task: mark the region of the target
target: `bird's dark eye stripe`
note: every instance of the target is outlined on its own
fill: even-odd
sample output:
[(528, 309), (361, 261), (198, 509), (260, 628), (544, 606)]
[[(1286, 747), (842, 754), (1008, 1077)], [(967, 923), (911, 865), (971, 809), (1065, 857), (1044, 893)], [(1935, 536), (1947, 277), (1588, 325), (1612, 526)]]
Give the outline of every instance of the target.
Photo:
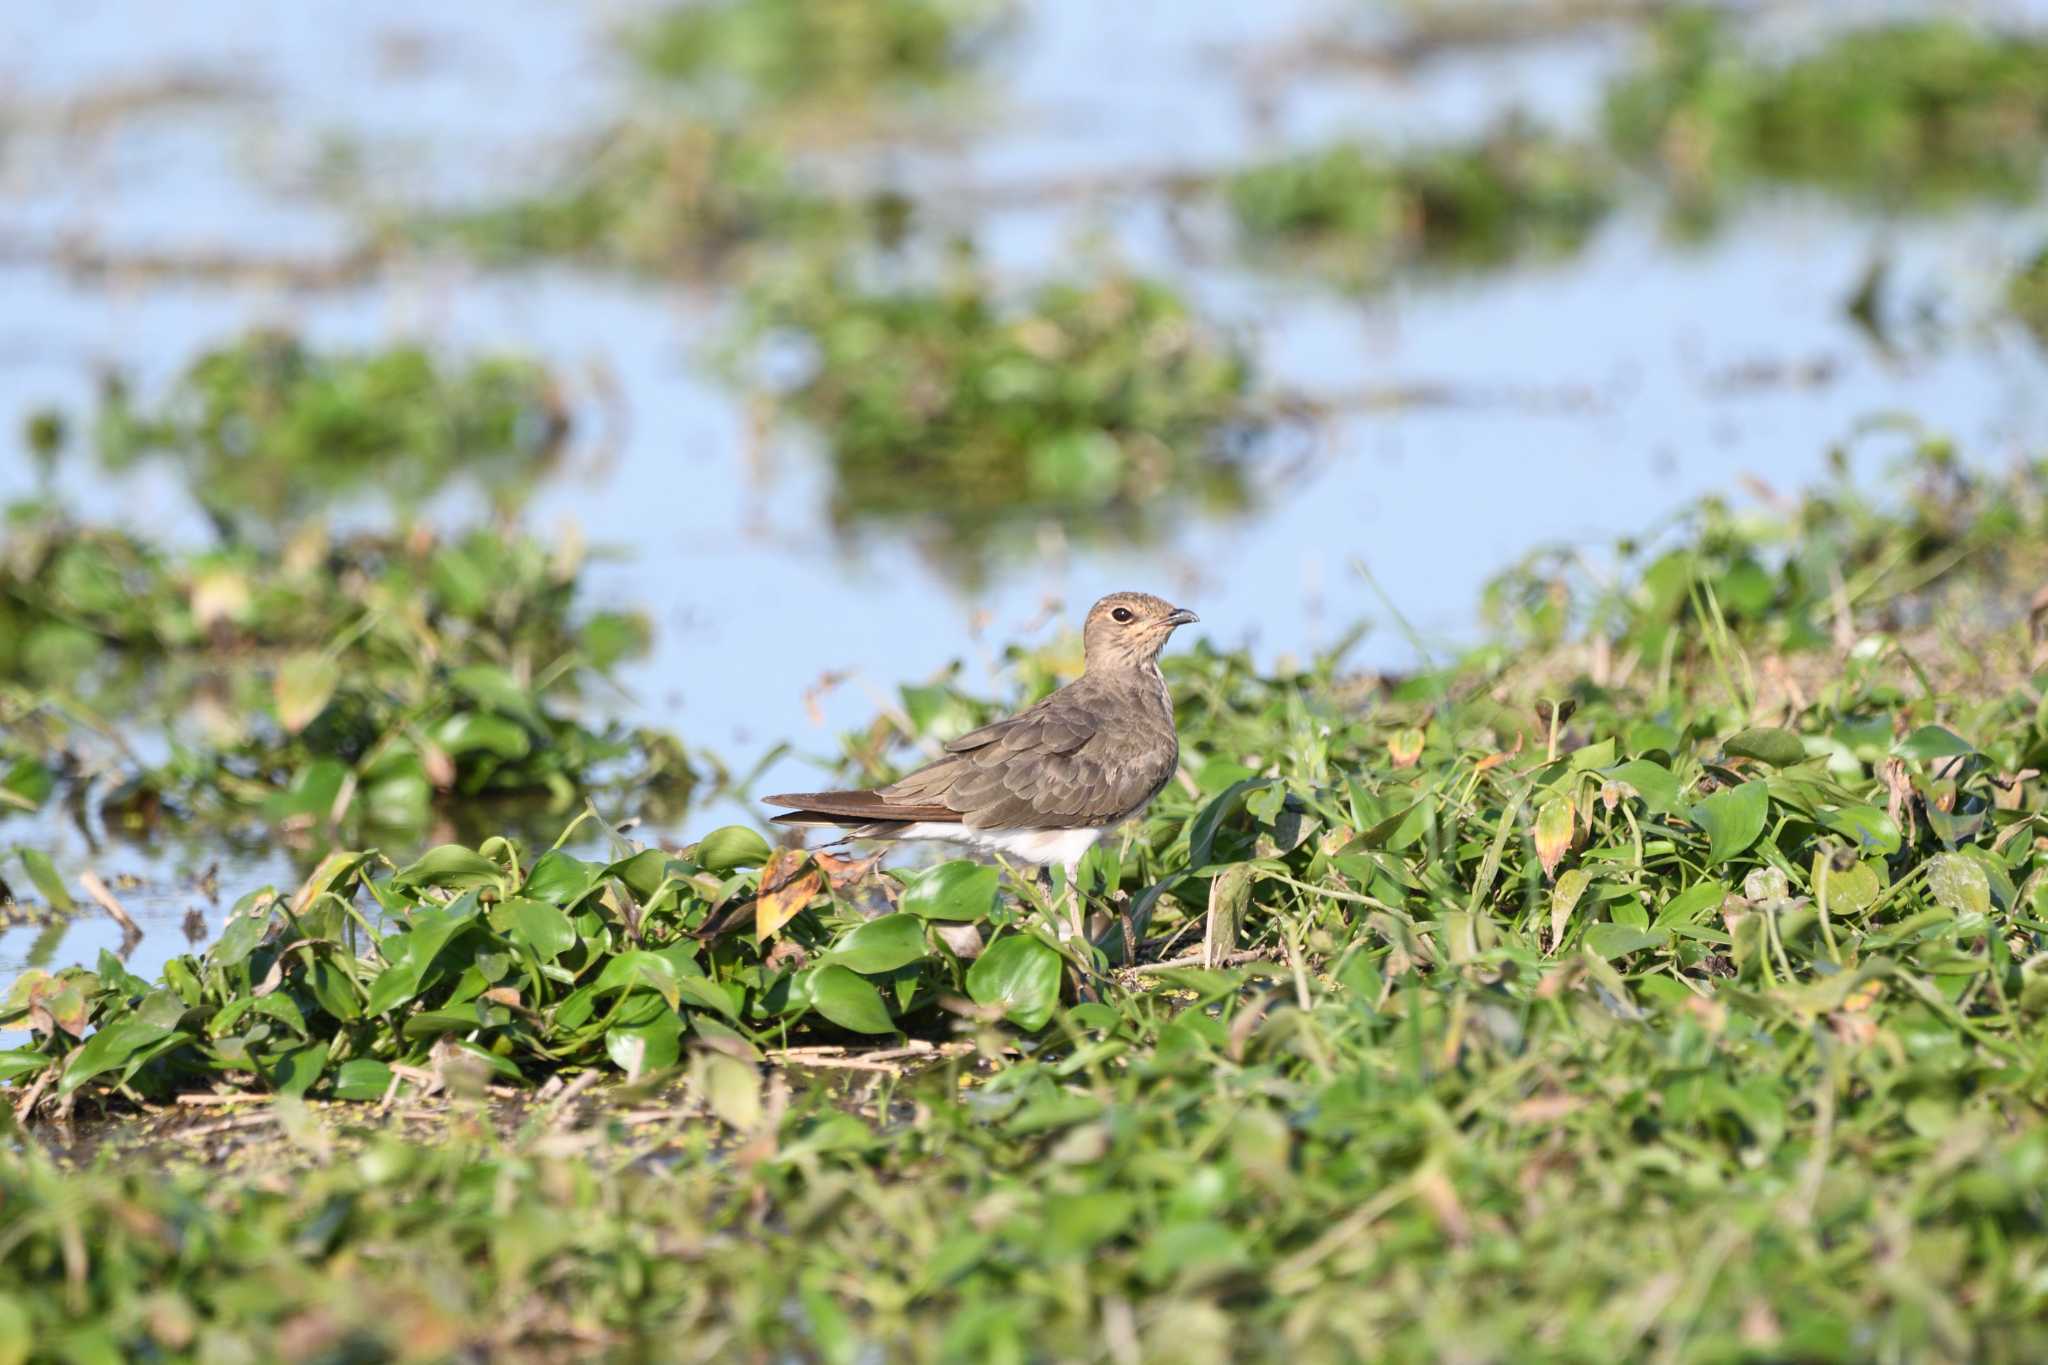
[(1113, 619), (1120, 623), (1126, 623), (1133, 619), (1133, 613), (1126, 607), (1116, 607), (1111, 614)]

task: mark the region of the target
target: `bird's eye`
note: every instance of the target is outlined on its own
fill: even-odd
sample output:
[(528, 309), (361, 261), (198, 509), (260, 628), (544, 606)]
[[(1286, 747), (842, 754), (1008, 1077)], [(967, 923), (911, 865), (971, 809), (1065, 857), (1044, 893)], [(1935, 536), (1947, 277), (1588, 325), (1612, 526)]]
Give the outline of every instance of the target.
[(1113, 609), (1111, 613), (1112, 619), (1119, 623), (1129, 623), (1133, 618), (1133, 612), (1128, 608), (1119, 606)]

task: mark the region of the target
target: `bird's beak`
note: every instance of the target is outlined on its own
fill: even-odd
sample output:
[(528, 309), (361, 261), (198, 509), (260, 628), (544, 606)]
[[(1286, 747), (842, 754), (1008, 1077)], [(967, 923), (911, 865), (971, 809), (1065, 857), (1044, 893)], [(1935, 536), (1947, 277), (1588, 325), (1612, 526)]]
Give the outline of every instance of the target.
[(1195, 612), (1182, 608), (1176, 609), (1165, 618), (1166, 623), (1172, 628), (1199, 622), (1200, 618)]

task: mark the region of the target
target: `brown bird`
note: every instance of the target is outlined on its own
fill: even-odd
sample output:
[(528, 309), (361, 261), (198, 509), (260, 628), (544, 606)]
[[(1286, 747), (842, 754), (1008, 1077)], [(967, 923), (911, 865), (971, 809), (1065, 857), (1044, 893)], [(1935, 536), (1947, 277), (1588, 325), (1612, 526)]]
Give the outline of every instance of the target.
[(1199, 618), (1148, 593), (1117, 592), (1098, 600), (1085, 619), (1083, 675), (1016, 715), (963, 735), (947, 743), (945, 756), (882, 788), (769, 795), (766, 804), (793, 808), (777, 823), (845, 828), (854, 837), (949, 841), (998, 852), (1039, 866), (1063, 865), (1071, 882), (1082, 856), (1106, 831), (1143, 810), (1177, 771), (1178, 747), (1172, 703), (1156, 660), (1175, 629)]

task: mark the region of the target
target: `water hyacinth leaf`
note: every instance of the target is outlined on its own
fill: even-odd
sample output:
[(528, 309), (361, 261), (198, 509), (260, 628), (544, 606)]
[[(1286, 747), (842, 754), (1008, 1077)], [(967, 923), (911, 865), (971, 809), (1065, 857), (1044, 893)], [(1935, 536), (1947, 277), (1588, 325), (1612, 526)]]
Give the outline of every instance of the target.
[(6, 1082), (41, 1071), (55, 1060), (52, 1056), (35, 1050), (17, 1049), (13, 1050), (0, 1050), (0, 1082)]
[(335, 1072), (331, 1088), (336, 1099), (353, 1101), (381, 1101), (389, 1091), (394, 1074), (385, 1063), (373, 1058), (355, 1058), (341, 1064)]
[(863, 974), (887, 973), (924, 957), (927, 951), (924, 922), (914, 914), (896, 913), (862, 923), (835, 943), (826, 958)]
[(715, 1048), (705, 1047), (696, 1050), (691, 1059), (689, 1071), (691, 1087), (716, 1117), (736, 1131), (750, 1132), (759, 1126), (765, 1111), (760, 1073), (756, 1066)]
[(1991, 907), (1990, 879), (1975, 859), (1960, 853), (1943, 853), (1931, 859), (1928, 866), (1928, 887), (1937, 903), (1957, 914), (1988, 915)]
[(547, 727), (528, 689), (522, 686), (505, 670), (495, 665), (475, 664), (453, 670), (448, 676), (449, 683), (455, 689), (483, 705), (522, 722), (535, 731), (544, 733)]
[(1014, 934), (997, 941), (975, 960), (967, 974), (968, 994), (979, 1005), (1001, 1008), (1005, 1019), (1027, 1031), (1035, 1031), (1047, 1024), (1058, 1002), (1063, 963), (1057, 951), (1031, 934)]
[(1895, 756), (1912, 759), (1928, 760), (1968, 755), (1976, 752), (1975, 748), (1955, 733), (1941, 726), (1929, 724), (1920, 726), (1895, 744), (1892, 751)]
[(1723, 903), (1731, 889), (1727, 883), (1709, 879), (1686, 888), (1666, 903), (1658, 913), (1655, 922), (1658, 927), (1668, 927), (1676, 925), (1693, 925), (1703, 922), (1708, 914)]
[(1605, 770), (1608, 780), (1625, 785), (1637, 794), (1652, 813), (1667, 814), (1678, 809), (1679, 791), (1677, 779), (1667, 766), (1639, 757)]
[(680, 1053), (681, 1017), (670, 1013), (644, 1025), (615, 1027), (607, 1032), (605, 1040), (607, 1053), (614, 1063), (626, 1072), (629, 1080), (636, 1080), (645, 1075), (666, 1070), (675, 1065)]
[(412, 1000), (439, 950), (476, 915), (477, 899), (470, 893), (449, 906), (423, 909), (415, 912), (408, 931), (384, 939), (389, 965), (372, 981), (365, 1012), (379, 1015)]
[(1539, 807), (1536, 817), (1533, 837), (1537, 854), (1546, 876), (1554, 876), (1558, 865), (1570, 848), (1574, 835), (1575, 813), (1572, 801), (1567, 797), (1552, 797)]
[(340, 682), (341, 670), (338, 660), (318, 652), (301, 652), (286, 658), (279, 667), (273, 686), (273, 700), (279, 722), (289, 734), (298, 734), (327, 708)]
[(1817, 900), (1823, 899), (1831, 915), (1856, 915), (1865, 911), (1882, 895), (1883, 883), (1872, 862), (1855, 860), (1845, 868), (1837, 868), (1829, 854), (1816, 850), (1811, 867), (1811, 883)]
[(487, 712), (463, 711), (448, 716), (433, 732), (434, 741), (448, 754), (457, 757), (482, 753), (509, 760), (523, 758), (532, 751), (533, 741), (528, 729), (505, 717)]
[(1740, 731), (1723, 742), (1723, 751), (1730, 756), (1751, 758), (1774, 767), (1788, 767), (1804, 761), (1806, 754), (1804, 743), (1794, 732), (1778, 727), (1754, 727)]
[(293, 1050), (274, 1060), (271, 1066), (271, 1078), (279, 1094), (302, 1097), (320, 1077), (325, 1069), (330, 1052), (330, 1045), (324, 1040)]
[(705, 870), (722, 875), (738, 869), (758, 866), (767, 861), (770, 855), (770, 846), (760, 833), (746, 826), (730, 825), (712, 831), (697, 844), (692, 854), (693, 860)]
[(416, 861), (397, 873), (393, 880), (395, 885), (402, 888), (426, 886), (463, 890), (499, 885), (504, 880), (504, 869), (497, 863), (475, 851), (458, 845), (446, 844), (431, 849)]
[(599, 868), (560, 850), (550, 850), (535, 861), (522, 888), (523, 895), (559, 906), (567, 906), (579, 900), (597, 884)]
[(1583, 868), (1573, 868), (1558, 876), (1550, 896), (1550, 943), (1553, 950), (1563, 940), (1565, 928), (1591, 880), (1591, 873)]
[(505, 924), (516, 938), (530, 947), (542, 962), (551, 962), (576, 944), (577, 933), (568, 915), (555, 905), (525, 897), (512, 897), (501, 903), (493, 912), (493, 921)]
[(895, 1023), (875, 986), (856, 972), (835, 963), (822, 966), (809, 976), (808, 993), (815, 1009), (829, 1021), (850, 1031), (867, 1034), (888, 1034), (896, 1031)]
[(149, 1021), (139, 1017), (127, 1017), (99, 1028), (72, 1056), (57, 1087), (59, 1095), (70, 1095), (86, 1082), (104, 1073), (124, 1067), (136, 1052), (179, 1033), (174, 1027)]
[(1897, 824), (1887, 812), (1874, 806), (1862, 805), (1824, 811), (1819, 819), (1826, 828), (1850, 838), (1861, 851), (1888, 856), (1897, 853), (1902, 845), (1901, 832)]
[(1689, 816), (1709, 837), (1708, 865), (1719, 865), (1747, 850), (1761, 835), (1768, 819), (1769, 800), (1767, 783), (1755, 778), (1738, 786), (1717, 791), (1692, 807)]
[(1609, 960), (1647, 949), (1664, 946), (1669, 940), (1669, 932), (1662, 929), (1645, 929), (1609, 922), (1602, 922), (1588, 926), (1583, 939), (1586, 948), (1600, 958)]
[(1214, 858), (1213, 846), (1220, 826), (1227, 820), (1244, 809), (1245, 802), (1252, 793), (1274, 784), (1274, 779), (1252, 778), (1234, 783), (1199, 812), (1189, 826), (1189, 868), (1199, 870), (1210, 865)]
[(989, 865), (962, 859), (949, 861), (917, 872), (904, 881), (899, 907), (905, 912), (927, 919), (968, 922), (979, 922), (995, 908), (999, 883), (999, 870)]
[(52, 909), (61, 914), (69, 914), (75, 912), (76, 904), (50, 858), (40, 850), (24, 847), (17, 850), (18, 856), (30, 880)]

